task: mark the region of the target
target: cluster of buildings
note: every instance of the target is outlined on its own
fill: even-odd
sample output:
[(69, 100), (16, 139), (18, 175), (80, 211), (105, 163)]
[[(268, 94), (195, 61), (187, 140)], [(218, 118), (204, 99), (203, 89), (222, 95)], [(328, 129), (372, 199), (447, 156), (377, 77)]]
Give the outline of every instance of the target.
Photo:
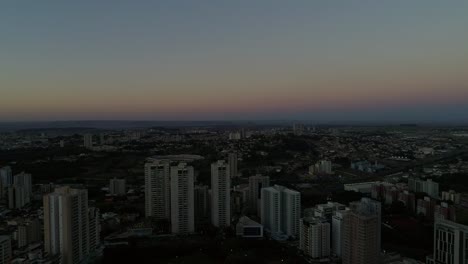
[[(143, 131), (139, 130), (131, 130), (129, 131), (125, 131), (123, 135), (118, 136), (108, 135), (102, 132), (96, 135), (89, 133), (85, 133), (83, 136), (83, 147), (91, 150), (95, 150), (102, 151), (104, 150), (115, 149), (110, 146), (115, 141), (124, 141), (122, 142), (136, 141), (140, 140), (144, 133)], [(60, 146), (63, 147), (64, 142), (60, 141)]]
[(8, 208), (13, 209), (20, 209), (24, 206), (30, 203), (32, 194), (32, 178), (30, 174), (22, 172), (13, 176), (12, 169), (8, 166), (0, 168), (0, 197), (6, 197), (8, 202)]
[[(348, 208), (342, 204), (329, 202), (302, 211), (300, 192), (278, 185), (271, 185), (269, 176), (257, 175), (249, 177), (248, 187), (231, 186), (230, 164), (222, 159), (211, 164), (211, 188), (205, 185), (196, 184), (193, 167), (189, 163), (172, 160), (157, 159), (145, 164), (145, 191), (146, 217), (169, 221), (172, 234), (188, 234), (196, 232), (197, 224), (208, 217), (211, 224), (216, 227), (225, 228), (236, 222), (235, 229), (237, 235), (244, 238), (262, 238), (266, 236), (276, 240), (286, 240), (291, 239), (299, 241), (299, 248), (310, 260), (342, 259), (343, 263), (379, 263), (381, 249), (381, 206), (380, 202), (367, 198), (351, 203)], [(241, 218), (234, 219), (235, 206), (238, 202), (243, 209)]]
[(351, 184), (347, 186), (349, 190), (353, 190), (368, 194), (374, 199), (382, 201), (385, 205), (390, 205), (396, 202), (401, 202), (411, 212), (420, 216), (424, 216), (426, 220), (434, 221), (434, 237), (433, 254), (426, 259), (426, 264), (468, 263), (468, 226), (466, 220), (466, 210), (467, 206), (465, 196), (452, 190), (440, 192), (438, 183), (430, 179), (408, 178), (408, 184), (394, 184), (386, 182), (374, 182)]
[[(249, 184), (243, 188), (231, 186), (230, 164), (222, 159), (211, 164), (211, 188), (205, 185), (196, 184), (193, 167), (186, 162), (158, 159), (145, 164), (145, 188), (146, 216), (159, 220), (169, 220), (172, 234), (186, 234), (195, 233), (200, 219), (209, 218), (209, 222), (216, 227), (223, 228), (230, 227), (234, 222), (236, 234), (244, 238), (262, 238), (266, 236), (276, 240), (286, 240), (291, 239), (299, 241), (299, 248), (310, 260), (321, 260), (342, 259), (343, 263), (379, 263), (381, 256), (381, 203), (366, 197), (347, 206), (331, 202), (302, 210), (300, 192), (278, 185), (271, 185), (269, 176), (257, 175), (249, 177)], [(242, 204), (244, 214), (235, 220), (233, 213), (236, 203)]]
[(368, 195), (374, 199), (380, 201), (386, 205), (391, 205), (398, 202), (402, 203), (408, 210), (416, 215), (424, 217), (428, 222), (438, 218), (455, 221), (457, 217), (456, 209), (462, 201), (462, 195), (451, 190), (440, 193), (439, 188), (439, 184), (430, 179), (425, 180), (418, 178), (408, 178), (408, 184), (403, 183), (375, 182), (368, 182), (349, 184), (345, 184), (345, 190), (359, 192)]
[[(376, 182), (355, 184), (349, 186), (357, 191), (370, 194), (373, 199), (379, 200), (388, 205), (397, 202), (403, 203), (410, 211), (423, 216), (428, 220), (434, 221), (434, 237), (433, 254), (426, 258), (426, 264), (449, 264), (468, 263), (468, 226), (463, 211), (466, 211), (466, 206), (463, 195), (452, 190), (440, 192), (438, 183), (429, 179), (425, 180), (417, 178), (409, 178), (408, 185), (402, 184), (394, 184), (386, 182)], [(416, 193), (422, 193), (425, 195), (421, 198), (416, 198)], [(462, 217), (458, 217), (458, 211), (461, 211)], [(339, 217), (337, 213), (334, 219)], [(344, 257), (342, 262), (345, 263)]]
[[(270, 186), (269, 176), (256, 175), (249, 177), (249, 186), (241, 191), (244, 193), (239, 196), (231, 185), (231, 165), (222, 159), (211, 164), (211, 188), (205, 185), (195, 184), (194, 169), (189, 163), (172, 160), (158, 159), (145, 164), (145, 206), (146, 216), (158, 220), (170, 221), (172, 234), (190, 234), (196, 231), (198, 223), (203, 223), (209, 216), (209, 222), (214, 226), (220, 228), (230, 227), (233, 222), (233, 208), (239, 206), (256, 219), (260, 219), (259, 223), (245, 215), (239, 222), (242, 227), (238, 230), (252, 230), (251, 226), (261, 226), (260, 231), (254, 233), (263, 235), (264, 231), (275, 239), (286, 239), (290, 237), (297, 237), (299, 232), (299, 220), (301, 212), (300, 193), (280, 185)], [(251, 231), (246, 231), (246, 236), (252, 236)]]
[[(142, 204), (144, 198), (145, 221), (162, 226), (166, 223), (168, 228), (163, 232), (153, 232), (153, 225), (131, 226), (127, 231), (136, 236), (172, 233), (175, 240), (180, 235), (196, 233), (208, 224), (221, 229), (232, 228), (237, 236), (248, 239), (272, 238), (297, 247), (309, 261), (325, 262), (336, 261), (343, 263), (381, 263), (381, 230), (382, 206), (401, 203), (416, 215), (421, 215), (434, 222), (434, 255), (427, 258), (427, 264), (464, 263), (468, 250), (467, 227), (457, 222), (457, 206), (465, 202), (463, 195), (454, 191), (440, 192), (438, 182), (411, 177), (406, 185), (386, 182), (371, 182), (346, 184), (345, 189), (364, 193), (371, 197), (347, 205), (331, 202), (304, 209), (301, 205), (301, 193), (281, 185), (275, 185), (268, 175), (272, 172), (283, 172), (287, 175), (299, 172), (303, 173), (315, 156), (291, 150), (294, 161), (268, 164), (272, 169), (266, 171), (260, 166), (253, 165), (240, 173), (237, 161), (249, 158), (253, 152), (268, 158), (285, 139), (277, 134), (291, 135), (291, 126), (286, 129), (273, 129), (261, 131), (262, 137), (251, 137), (251, 132), (242, 130), (230, 131), (190, 130), (174, 133), (150, 128), (147, 135), (133, 131), (113, 135), (102, 133), (98, 135), (86, 134), (75, 141), (93, 151), (103, 151), (114, 142), (116, 148), (123, 149), (135, 140), (152, 143), (158, 142), (144, 151), (181, 153), (192, 149), (192, 140), (205, 145), (215, 144), (214, 152), (226, 154), (223, 160), (218, 160), (210, 164), (209, 182), (198, 179), (193, 162), (204, 158), (196, 155), (178, 155), (160, 156), (147, 160), (144, 166), (144, 185), (141, 190), (137, 188), (136, 202)], [(100, 222), (116, 217), (110, 213), (101, 216), (98, 209), (88, 205), (88, 195), (86, 189), (64, 186), (42, 185), (39, 192), (44, 195), (42, 208), (31, 213), (29, 204), (36, 199), (32, 189), (31, 175), (27, 173), (13, 174), (10, 167), (2, 167), (0, 171), (0, 194), (6, 201), (5, 206), (14, 213), (21, 212), (21, 218), (17, 217), (8, 220), (8, 229), (2, 230), (10, 235), (0, 236), (0, 263), (81, 263), (89, 261), (100, 250)], [(314, 135), (324, 134), (314, 144), (323, 159), (309, 167), (309, 175), (330, 175), (334, 173), (332, 159), (338, 174), (350, 168), (340, 158), (352, 161), (351, 169), (368, 173), (372, 173), (395, 165), (384, 162), (387, 158), (397, 156), (422, 159), (456, 147), (452, 144), (440, 142), (433, 148), (422, 148), (427, 141), (395, 134), (385, 136), (375, 135), (364, 138), (352, 131), (332, 129), (327, 131), (314, 129)], [(109, 180), (109, 194), (113, 200), (128, 204), (130, 193), (125, 179), (114, 178)], [(310, 128), (300, 124), (294, 124), (293, 134), (306, 136), (312, 134)], [(124, 212), (119, 219), (134, 223), (141, 221), (138, 214)], [(238, 177), (253, 168), (255, 172), (248, 178)], [(64, 147), (74, 139), (60, 139), (60, 147)], [(460, 162), (457, 169), (463, 170), (464, 163)], [(99, 152), (87, 153), (82, 155), (99, 155)], [(136, 149), (128, 148), (124, 151), (132, 151)]]
[(185, 234), (195, 232), (195, 219), (201, 220), (205, 218), (210, 210), (211, 213), (211, 223), (217, 227), (228, 227), (231, 223), (231, 171), (230, 166), (227, 162), (220, 160), (211, 165), (211, 190), (209, 191), (207, 186), (195, 185), (194, 168), (187, 163), (174, 160), (153, 160), (145, 164), (145, 206), (146, 216), (158, 220), (165, 220), (170, 221), (172, 234)]
[(432, 179), (423, 180), (419, 178), (409, 178), (408, 181), (408, 187), (410, 191), (415, 192), (420, 192), (425, 193), (432, 198), (437, 199), (439, 199), (439, 184), (436, 182), (432, 181)]
[(362, 161), (356, 161), (351, 163), (351, 169), (356, 170), (363, 172), (372, 173), (376, 172), (385, 168), (385, 166), (376, 162), (374, 163), (372, 163), (366, 160)]
[(228, 138), (230, 140), (237, 140), (249, 138), (252, 134), (252, 132), (251, 131), (247, 131), (244, 129), (239, 130), (241, 131), (234, 131), (229, 133)]
[[(456, 208), (461, 200), (461, 194), (452, 191), (444, 192), (440, 196), (439, 188), (439, 184), (430, 179), (424, 180), (417, 178), (410, 178), (408, 181), (408, 185), (402, 184), (395, 184), (384, 182), (373, 183), (371, 186), (371, 198), (382, 201), (386, 204), (390, 205), (396, 202), (401, 202), (409, 211), (414, 213), (415, 215), (422, 216), (427, 220), (432, 221), (437, 218), (456, 221)], [(421, 193), (423, 197), (418, 197)]]
[(304, 211), (304, 216), (300, 221), (300, 239), (299, 248), (305, 255), (312, 259), (326, 261), (332, 258), (338, 258), (342, 260), (342, 263), (379, 263), (380, 259), (381, 245), (381, 207), (380, 202), (372, 200), (364, 197), (361, 201), (353, 202), (347, 207), (341, 204), (329, 202)]
[(431, 177), (436, 178), (441, 177), (444, 175), (456, 174), (461, 173), (468, 171), (468, 161), (459, 158), (457, 162), (455, 163), (441, 163), (433, 164), (429, 166), (423, 168), (423, 170), (424, 174), (428, 175)]
[(328, 175), (333, 174), (332, 167), (332, 162), (329, 160), (321, 160), (316, 163), (310, 166), (309, 167), (309, 175), (315, 176), (316, 175)]
[(68, 186), (58, 187), (51, 185), (43, 185), (36, 194), (40, 197), (34, 199), (43, 199), (43, 206), (39, 209), (32, 209), (24, 206), (33, 201), (32, 179), (31, 174), (23, 173), (12, 175), (11, 167), (2, 167), (0, 171), (0, 181), (3, 201), (5, 197), (7, 207), (10, 211), (2, 211), (10, 216), (1, 216), (6, 222), (2, 232), (9, 234), (0, 236), (0, 263), (87, 263), (100, 246), (100, 218), (99, 209), (92, 207), (88, 207), (88, 194), (86, 189), (72, 188)]

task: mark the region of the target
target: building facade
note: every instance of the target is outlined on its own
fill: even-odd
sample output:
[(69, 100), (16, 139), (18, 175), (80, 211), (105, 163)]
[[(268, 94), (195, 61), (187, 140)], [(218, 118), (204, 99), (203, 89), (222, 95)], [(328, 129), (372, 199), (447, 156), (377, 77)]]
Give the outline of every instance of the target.
[(262, 188), (261, 193), (261, 222), (265, 229), (270, 233), (272, 237), (281, 237), (279, 236), (296, 237), (299, 235), (299, 223), (301, 206), (300, 203), (300, 193), (296, 191), (288, 189), (282, 186), (276, 185), (272, 187)]
[(89, 246), (90, 252), (94, 251), (99, 247), (100, 243), (100, 228), (101, 230), (100, 221), (100, 212), (98, 208), (92, 207), (88, 209), (89, 227)]
[(171, 189), (170, 172), (170, 162), (165, 160), (154, 160), (153, 162), (145, 164), (145, 211), (147, 217), (152, 217), (158, 220), (170, 220), (171, 216), (170, 205), (171, 207), (171, 197), (170, 193)]
[(422, 192), (427, 193), (430, 197), (435, 199), (439, 199), (439, 183), (435, 182), (430, 179), (424, 180), (417, 178), (409, 178), (408, 181), (408, 186), (410, 191), (415, 192)]
[(29, 201), (32, 194), (32, 175), (24, 172), (20, 172), (22, 173), (16, 174), (13, 178), (13, 185), (20, 186), (22, 186), (24, 189), (27, 196), (27, 200)]
[(226, 227), (230, 226), (231, 222), (231, 185), (230, 166), (224, 161), (221, 160), (211, 164), (211, 191), (212, 189), (211, 197), (211, 220), (213, 225), (217, 227)]
[(192, 166), (189, 166), (185, 163), (180, 163), (176, 166), (171, 166), (171, 187), (170, 191), (171, 197), (171, 223), (172, 233), (177, 234), (183, 234), (192, 233), (195, 231), (194, 216), (194, 170)]
[(35, 242), (41, 241), (41, 227), (40, 223), (38, 219), (30, 219), (18, 225), (17, 233), (18, 247), (21, 248)]
[(245, 238), (262, 238), (263, 236), (263, 227), (261, 224), (254, 221), (246, 216), (242, 216), (239, 220), (236, 226), (236, 235)]
[(0, 235), (0, 264), (6, 264), (10, 263), (10, 259), (12, 258), (12, 254), (11, 239), (9, 236), (2, 235), (1, 237)]
[(342, 264), (370, 264), (379, 263), (380, 259), (381, 231), (381, 206), (379, 202), (364, 197), (361, 201), (350, 203), (350, 212), (344, 216), (343, 240), (342, 251)]
[(126, 180), (124, 179), (119, 179), (113, 178), (115, 179), (111, 179), (109, 185), (109, 193), (112, 195), (125, 195), (126, 193)]
[(66, 264), (72, 264), (79, 263), (85, 260), (91, 252), (90, 247), (89, 216), (88, 218), (88, 199), (87, 190), (79, 189), (73, 189), (68, 187), (55, 188), (55, 192), (45, 195), (43, 200), (44, 214), (44, 225), (45, 251), (51, 255), (60, 255), (61, 263)]
[(332, 247), (332, 253), (334, 256), (341, 257), (342, 255), (343, 244), (344, 238), (344, 219), (348, 211), (344, 210), (339, 210), (341, 211), (336, 211), (332, 218), (332, 244), (331, 249)]
[(25, 189), (23, 186), (16, 185), (12, 185), (7, 188), (8, 202), (8, 207), (11, 209), (20, 209), (29, 202), (29, 198), (30, 198)]
[(2, 183), (3, 187), (7, 187), (13, 184), (13, 180), (12, 171), (11, 167), (7, 166), (0, 168), (0, 179)]
[(441, 219), (435, 221), (434, 230), (434, 247), (433, 256), (427, 258), (427, 263), (442, 264), (463, 264), (468, 263), (468, 226)]
[(233, 178), (238, 176), (238, 157), (237, 153), (229, 153), (228, 157), (228, 161), (230, 172), (230, 176)]
[(309, 174), (312, 175), (328, 174), (332, 174), (333, 173), (332, 168), (332, 162), (328, 160), (321, 160), (316, 163), (310, 166), (309, 169)]
[(270, 176), (256, 175), (254, 176), (249, 177), (249, 206), (250, 210), (258, 215), (260, 215), (260, 207), (261, 189), (270, 186)]
[(299, 247), (302, 252), (306, 255), (314, 259), (320, 259), (325, 258), (330, 256), (330, 223), (328, 223), (326, 219), (318, 217), (308, 217), (300, 219), (300, 236)]
[(91, 149), (93, 146), (93, 135), (91, 134), (85, 134), (83, 137), (83, 146), (86, 148)]
[(204, 185), (196, 185), (194, 188), (194, 201), (195, 209), (194, 207), (195, 221), (195, 225), (199, 225), (205, 222), (208, 218), (210, 211), (209, 191), (208, 186)]

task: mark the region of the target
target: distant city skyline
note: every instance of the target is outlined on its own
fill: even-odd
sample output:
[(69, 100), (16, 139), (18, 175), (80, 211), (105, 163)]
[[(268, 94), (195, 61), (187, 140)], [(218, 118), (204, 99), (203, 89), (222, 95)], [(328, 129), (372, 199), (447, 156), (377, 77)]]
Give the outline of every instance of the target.
[(136, 3), (117, 1), (110, 3), (90, 1), (59, 3), (49, 0), (32, 3), (0, 3), (0, 33), (3, 37), (0, 46), (0, 121), (111, 120), (292, 120), (379, 122), (454, 122), (468, 123), (468, 15), (468, 2), (455, 0), (338, 2), (301, 0), (289, 1), (214, 1), (202, 0), (194, 2), (164, 1), (140, 1)]

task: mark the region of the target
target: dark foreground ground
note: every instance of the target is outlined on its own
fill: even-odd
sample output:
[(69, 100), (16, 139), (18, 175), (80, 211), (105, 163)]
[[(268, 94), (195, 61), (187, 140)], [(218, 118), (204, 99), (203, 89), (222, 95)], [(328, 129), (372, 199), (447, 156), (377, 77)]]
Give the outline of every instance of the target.
[(124, 245), (106, 248), (103, 255), (102, 263), (207, 263), (205, 264), (218, 263), (267, 264), (280, 263), (301, 264), (306, 263), (297, 253), (296, 249), (274, 241), (262, 240), (246, 240), (235, 238), (231, 238), (223, 240), (198, 237), (189, 237), (174, 239), (171, 238), (163, 239), (136, 238), (130, 241), (128, 245)]

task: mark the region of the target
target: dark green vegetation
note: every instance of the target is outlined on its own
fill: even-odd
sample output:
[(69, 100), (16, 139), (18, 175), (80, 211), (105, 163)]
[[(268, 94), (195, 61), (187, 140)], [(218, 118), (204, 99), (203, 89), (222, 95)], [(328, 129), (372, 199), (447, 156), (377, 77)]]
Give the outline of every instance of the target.
[(424, 223), (417, 219), (407, 215), (388, 215), (383, 217), (382, 221), (385, 225), (382, 225), (382, 248), (389, 252), (397, 252), (404, 256), (414, 258), (423, 261), (425, 260), (426, 256), (432, 254), (433, 248), (433, 227), (431, 223)]

